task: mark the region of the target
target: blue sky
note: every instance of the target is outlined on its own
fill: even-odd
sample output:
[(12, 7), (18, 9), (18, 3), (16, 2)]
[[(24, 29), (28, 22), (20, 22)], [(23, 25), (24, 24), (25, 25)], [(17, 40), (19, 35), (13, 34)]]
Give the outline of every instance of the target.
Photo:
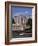
[(32, 8), (26, 8), (22, 7), (24, 8), (20, 7), (15, 7), (15, 6), (11, 8), (11, 15), (14, 16), (18, 13), (23, 13), (28, 15), (32, 15)]

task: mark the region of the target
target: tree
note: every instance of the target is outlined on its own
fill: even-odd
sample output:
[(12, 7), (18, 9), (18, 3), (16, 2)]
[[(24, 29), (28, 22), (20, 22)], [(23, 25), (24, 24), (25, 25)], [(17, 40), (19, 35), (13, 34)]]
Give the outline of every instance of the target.
[(15, 22), (13, 18), (12, 20), (12, 24), (16, 23)]
[(27, 23), (25, 24), (28, 25), (32, 26), (32, 20), (33, 19), (29, 18)]
[(25, 24), (28, 26), (30, 26), (30, 28), (25, 30), (28, 32), (28, 31), (31, 32), (32, 32), (32, 20), (33, 19), (29, 18), (27, 23)]

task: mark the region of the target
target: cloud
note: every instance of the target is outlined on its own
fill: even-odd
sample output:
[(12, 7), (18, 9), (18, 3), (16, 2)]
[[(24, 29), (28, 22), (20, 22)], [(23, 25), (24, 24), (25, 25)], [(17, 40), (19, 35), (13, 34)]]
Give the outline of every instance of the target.
[(22, 15), (26, 14), (23, 12), (19, 12), (15, 14), (13, 15), (15, 16)]
[(26, 15), (28, 12), (29, 11), (25, 11)]

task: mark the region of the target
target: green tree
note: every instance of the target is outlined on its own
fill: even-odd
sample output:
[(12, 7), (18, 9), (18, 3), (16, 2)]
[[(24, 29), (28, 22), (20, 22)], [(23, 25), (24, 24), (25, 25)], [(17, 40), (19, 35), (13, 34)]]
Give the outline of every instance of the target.
[[(29, 30), (28, 28), (29, 32), (32, 32), (32, 20), (33, 19), (29, 18), (27, 23), (25, 24), (28, 26), (30, 26)], [(27, 30), (27, 32), (28, 32), (28, 31)]]
[(33, 19), (29, 18), (27, 23), (25, 24), (28, 25), (32, 26), (32, 20)]
[(12, 24), (15, 24), (15, 22), (13, 18), (12, 20)]

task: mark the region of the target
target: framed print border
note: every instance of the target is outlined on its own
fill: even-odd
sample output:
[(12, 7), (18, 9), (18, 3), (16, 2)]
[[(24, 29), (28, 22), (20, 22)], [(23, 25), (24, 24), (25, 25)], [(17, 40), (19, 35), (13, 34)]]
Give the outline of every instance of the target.
[[(20, 44), (25, 43), (23, 44), (28, 43), (33, 43), (37, 42), (37, 4), (35, 3), (31, 3), (19, 2), (14, 2), (9, 1), (5, 2), (5, 44), (9, 45), (10, 44)], [(35, 6), (35, 40), (29, 41), (22, 41), (18, 42), (20, 41), (16, 42), (9, 42), (9, 5), (12, 4), (17, 4), (21, 5), (19, 4), (24, 5), (31, 5)]]

